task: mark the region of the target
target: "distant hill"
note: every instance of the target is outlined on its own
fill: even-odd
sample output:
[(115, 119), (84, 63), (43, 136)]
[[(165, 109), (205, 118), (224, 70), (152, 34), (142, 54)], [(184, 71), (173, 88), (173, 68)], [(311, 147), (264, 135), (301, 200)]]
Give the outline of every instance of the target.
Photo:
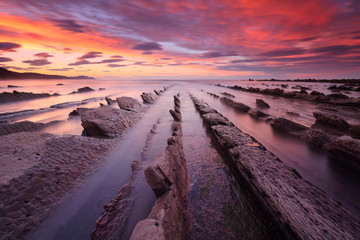
[(4, 68), (0, 67), (0, 80), (4, 80), (21, 79), (94, 79), (94, 78), (86, 76), (80, 75), (82, 76), (68, 77), (60, 75), (51, 75), (35, 73), (21, 73), (8, 70)]

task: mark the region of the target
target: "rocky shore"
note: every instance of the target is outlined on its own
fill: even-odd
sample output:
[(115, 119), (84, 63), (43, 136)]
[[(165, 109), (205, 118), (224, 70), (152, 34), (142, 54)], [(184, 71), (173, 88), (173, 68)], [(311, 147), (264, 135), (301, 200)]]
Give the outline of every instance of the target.
[(269, 219), (275, 222), (285, 238), (290, 239), (323, 239), (324, 237), (328, 239), (359, 239), (360, 220), (353, 216), (337, 202), (333, 200), (320, 190), (301, 178), (295, 170), (288, 167), (252, 137), (242, 132), (224, 117), (219, 113), (204, 102), (193, 97), (194, 103), (203, 118), (209, 129), (214, 135), (222, 150), (226, 152), (232, 161), (232, 166), (240, 176), (238, 177), (247, 183), (252, 192), (254, 197), (263, 208), (268, 215)]
[(104, 106), (94, 109), (87, 109), (80, 112), (84, 129), (85, 136), (62, 135), (62, 136), (38, 132), (47, 127), (57, 122), (51, 122), (47, 124), (30, 122), (4, 123), (0, 125), (1, 140), (0, 153), (0, 163), (2, 167), (0, 171), (0, 233), (1, 239), (22, 239), (31, 231), (37, 228), (55, 208), (63, 197), (87, 176), (100, 166), (104, 161), (115, 145), (129, 128), (135, 124), (145, 112), (148, 107), (141, 104), (140, 108), (133, 111), (118, 109), (111, 106)]

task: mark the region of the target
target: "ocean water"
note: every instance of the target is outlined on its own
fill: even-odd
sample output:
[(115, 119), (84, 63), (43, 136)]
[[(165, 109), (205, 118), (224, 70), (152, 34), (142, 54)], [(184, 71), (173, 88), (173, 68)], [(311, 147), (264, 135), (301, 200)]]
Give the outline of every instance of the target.
[[(16, 122), (26, 120), (45, 123), (56, 120), (62, 121), (45, 129), (44, 132), (56, 134), (71, 134), (80, 135), (82, 131), (80, 117), (68, 118), (68, 114), (77, 107), (98, 107), (100, 103), (106, 104), (105, 97), (110, 97), (114, 99), (121, 96), (130, 96), (141, 101), (140, 94), (144, 92), (152, 92), (170, 86), (172, 87), (163, 95), (125, 137), (125, 141), (120, 143), (106, 162), (103, 169), (99, 169), (88, 181), (92, 184), (82, 184), (89, 187), (80, 189), (67, 201), (78, 202), (78, 206), (68, 206), (66, 200), (40, 229), (36, 236), (53, 236), (60, 232), (66, 237), (77, 236), (72, 239), (89, 239), (89, 235), (95, 225), (95, 221), (102, 211), (102, 206), (116, 196), (117, 191), (130, 179), (131, 162), (141, 157), (140, 153), (145, 144), (146, 136), (153, 125), (159, 120), (161, 130), (156, 133), (154, 145), (148, 154), (150, 158), (145, 161), (151, 161), (166, 145), (166, 140), (170, 134), (171, 119), (168, 111), (172, 106), (172, 96), (179, 92), (184, 100), (182, 107), (186, 109), (193, 108), (191, 101), (187, 99), (189, 93), (204, 100), (211, 106), (228, 118), (242, 131), (251, 135), (277, 156), (287, 165), (297, 170), (303, 178), (324, 191), (330, 196), (340, 202), (355, 215), (360, 216), (360, 176), (354, 169), (346, 165), (342, 164), (340, 160), (323, 150), (310, 145), (300, 140), (272, 129), (268, 123), (251, 118), (248, 114), (244, 114), (237, 112), (206, 93), (210, 92), (221, 96), (224, 91), (234, 94), (235, 100), (256, 108), (256, 98), (264, 99), (272, 108), (262, 110), (276, 117), (284, 117), (310, 127), (315, 121), (313, 112), (318, 111), (338, 114), (351, 123), (360, 125), (360, 112), (326, 107), (322, 105), (300, 100), (286, 99), (245, 92), (214, 86), (218, 83), (228, 86), (238, 85), (265, 88), (278, 88), (281, 82), (227, 81), (204, 81), (116, 80), (96, 79), (92, 80), (28, 80), (0, 81), (0, 92), (16, 90), (25, 92), (44, 93), (59, 93), (60, 96), (10, 103), (0, 105), (0, 121)], [(186, 138), (185, 146), (200, 146), (194, 142), (198, 138), (204, 138), (206, 129), (199, 130), (200, 124), (191, 124), (185, 122), (185, 131), (192, 135)], [(284, 91), (298, 90), (291, 88), (300, 85), (328, 94), (331, 83), (287, 83), (289, 87)], [(139, 219), (132, 219), (129, 233), (135, 222), (145, 217), (151, 208), (154, 198), (149, 192), (147, 208), (141, 213), (137, 213)], [(95, 91), (86, 93), (68, 94), (84, 86), (92, 87)], [(190, 111), (185, 115), (190, 119), (198, 119), (196, 111)], [(360, 97), (360, 92), (342, 92), (350, 97)], [(89, 222), (86, 226), (75, 225), (86, 221), (73, 217), (80, 215)], [(214, 154), (203, 148), (202, 156)], [(288, 112), (295, 112), (301, 114), (296, 117), (289, 115)], [(66, 103), (62, 108), (55, 108), (53, 105)], [(7, 85), (15, 85), (20, 87), (7, 89)], [(141, 188), (135, 198), (141, 198)], [(108, 181), (115, 183), (110, 186), (106, 187)], [(73, 230), (63, 232), (71, 226)], [(103, 194), (96, 194), (100, 188)], [(200, 149), (191, 149), (196, 153)], [(122, 155), (121, 161), (116, 157)], [(91, 213), (85, 214), (91, 208)], [(95, 198), (99, 195), (106, 197)], [(60, 221), (64, 225), (57, 225)], [(77, 228), (80, 231), (74, 234)]]

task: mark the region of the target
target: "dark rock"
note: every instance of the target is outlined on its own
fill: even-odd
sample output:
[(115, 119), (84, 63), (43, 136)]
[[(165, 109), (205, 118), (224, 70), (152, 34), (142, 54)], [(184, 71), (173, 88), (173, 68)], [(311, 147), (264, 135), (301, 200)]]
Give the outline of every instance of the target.
[(142, 110), (142, 103), (135, 99), (130, 97), (127, 97), (123, 96), (125, 97), (116, 98), (117, 103), (121, 110), (122, 109), (128, 111), (133, 111), (138, 112)]
[(52, 94), (52, 96), (60, 96), (60, 94), (59, 93), (56, 93)]
[(321, 95), (323, 94), (319, 92), (315, 90), (311, 92), (310, 95), (317, 96)]
[(97, 89), (100, 91), (107, 90), (105, 88), (101, 88)]
[(329, 94), (328, 97), (335, 99), (348, 99), (349, 97), (341, 93), (332, 93), (334, 94)]
[(274, 89), (265, 89), (261, 90), (261, 93), (269, 95), (277, 96), (281, 96), (282, 95), (284, 91), (283, 89), (276, 88)]
[(298, 117), (301, 115), (298, 113), (287, 111), (286, 114), (293, 117)]
[(200, 101), (196, 99), (195, 100), (193, 99), (194, 102), (196, 107), (201, 114), (209, 113), (213, 113), (217, 112), (216, 110), (208, 106), (205, 102), (201, 101)]
[(346, 121), (339, 117), (335, 115), (331, 114), (322, 113), (318, 112), (314, 112), (313, 114), (316, 119), (316, 123), (319, 123), (333, 127), (343, 130), (347, 130), (351, 127), (350, 126)]
[(281, 84), (282, 89), (283, 88), (287, 88), (289, 86), (286, 84)]
[(61, 83), (59, 83), (55, 85), (59, 86), (63, 86), (65, 84)]
[(69, 113), (69, 117), (81, 116), (85, 111), (91, 110), (95, 110), (97, 108), (76, 108), (76, 109)]
[(235, 98), (235, 96), (227, 92), (221, 92), (222, 95), (223, 93), (223, 95), (228, 97)]
[(303, 94), (308, 94), (306, 90), (305, 89), (301, 89), (300, 93)]
[(273, 128), (289, 133), (304, 131), (308, 129), (308, 128), (298, 123), (292, 121), (285, 118), (276, 118), (270, 123)]
[(332, 136), (327, 134), (322, 131), (314, 129), (310, 129), (306, 131), (302, 138), (306, 141), (320, 147), (322, 147), (327, 144), (334, 141), (335, 139), (336, 138)]
[(248, 112), (250, 116), (251, 116), (258, 119), (264, 118), (269, 116), (270, 115), (262, 111), (255, 109), (250, 109)]
[(360, 140), (356, 139), (340, 139), (338, 140), (330, 143), (325, 146), (325, 149), (335, 154), (340, 156), (339, 160), (340, 159), (349, 163), (357, 167), (360, 167)]
[(156, 90), (154, 90), (155, 94), (157, 95), (161, 95), (161, 92)]
[(234, 101), (232, 99), (225, 97), (221, 97), (220, 100), (221, 101), (227, 104), (228, 105), (233, 107), (237, 110), (241, 111), (242, 112), (248, 112), (250, 109), (250, 107), (242, 103)]
[(105, 97), (105, 99), (108, 105), (111, 105), (117, 102), (117, 101), (112, 99), (108, 97)]
[(21, 86), (11, 85), (6, 86), (9, 88), (19, 88)]
[(265, 100), (260, 99), (256, 99), (256, 104), (258, 107), (265, 108), (270, 108), (269, 104), (264, 101)]
[(291, 91), (289, 92), (284, 92), (282, 95), (283, 97), (288, 98), (292, 98), (296, 96), (299, 92), (295, 91)]
[(360, 139), (360, 125), (351, 125), (348, 131), (349, 135), (354, 138), (359, 139)]
[(95, 91), (95, 90), (89, 87), (82, 87), (84, 88), (80, 88), (76, 91), (74, 91), (70, 94), (83, 93), (88, 92)]
[(141, 96), (142, 99), (145, 104), (152, 104), (156, 101), (157, 97), (155, 94), (151, 93), (142, 93)]
[(181, 114), (176, 112), (173, 110), (169, 110), (169, 111), (171, 115), (175, 121), (180, 122), (181, 120)]

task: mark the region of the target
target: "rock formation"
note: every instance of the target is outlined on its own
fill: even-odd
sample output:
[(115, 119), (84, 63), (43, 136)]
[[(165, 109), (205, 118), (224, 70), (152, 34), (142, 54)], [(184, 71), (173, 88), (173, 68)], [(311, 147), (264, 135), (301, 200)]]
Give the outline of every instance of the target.
[(143, 92), (141, 95), (141, 97), (144, 103), (147, 104), (152, 104), (156, 101), (157, 97), (156, 95), (150, 92), (148, 93)]
[(141, 103), (137, 100), (133, 98), (129, 97), (119, 97), (121, 98), (116, 98), (117, 103), (120, 108), (121, 109), (129, 111), (133, 111), (137, 112), (141, 111), (143, 107)]
[[(227, 153), (231, 160), (231, 166), (239, 175), (241, 181), (246, 184), (252, 192), (254, 197), (262, 206), (267, 215), (276, 225), (286, 239), (323, 239), (324, 237), (328, 239), (356, 239), (359, 237), (360, 221), (344, 208), (337, 202), (333, 200), (320, 190), (301, 178), (297, 172), (283, 164), (279, 159), (266, 149), (252, 137), (242, 132), (234, 126), (224, 125), (209, 125), (209, 129), (214, 135), (223, 150)], [(214, 112), (206, 103), (192, 96), (195, 106), (199, 109), (208, 109)], [(204, 118), (204, 122), (208, 123), (208, 120)], [(295, 126), (295, 130), (301, 129)], [(200, 112), (201, 116), (206, 113)]]
[(40, 93), (24, 92), (20, 92), (15, 90), (11, 93), (12, 92), (6, 92), (0, 93), (0, 104), (5, 103), (18, 101), (35, 99), (42, 98), (50, 97), (51, 95), (47, 93)]
[(264, 101), (265, 100), (260, 99), (256, 99), (256, 105), (261, 108), (270, 108), (269, 104)]
[(2, 135), (6, 135), (18, 132), (28, 132), (39, 131), (47, 127), (57, 123), (61, 121), (54, 121), (47, 123), (39, 123), (28, 121), (23, 121), (21, 122), (20, 122), (0, 124), (0, 136)]

